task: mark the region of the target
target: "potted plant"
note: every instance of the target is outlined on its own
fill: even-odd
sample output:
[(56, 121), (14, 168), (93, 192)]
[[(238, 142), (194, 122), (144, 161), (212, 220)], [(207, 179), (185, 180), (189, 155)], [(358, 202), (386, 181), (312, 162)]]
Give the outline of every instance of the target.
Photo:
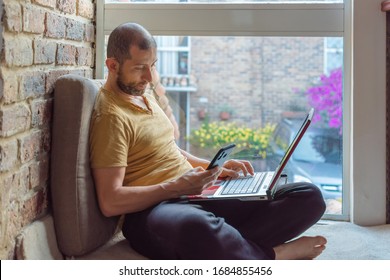
[(225, 104), (226, 105), (221, 106), (220, 110), (218, 111), (220, 112), (219, 115), (220, 120), (225, 121), (230, 119), (233, 113), (233, 108)]
[(204, 120), (207, 116), (207, 109), (203, 108), (200, 108), (198, 111), (198, 119), (200, 120)]

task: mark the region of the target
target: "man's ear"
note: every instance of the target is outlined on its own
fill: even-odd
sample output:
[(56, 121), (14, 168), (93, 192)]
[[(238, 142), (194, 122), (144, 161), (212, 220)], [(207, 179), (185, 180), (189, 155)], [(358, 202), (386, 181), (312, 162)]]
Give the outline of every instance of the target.
[(107, 58), (106, 61), (106, 65), (109, 72), (112, 72), (117, 73), (118, 69), (119, 69), (119, 65), (118, 61), (114, 58)]

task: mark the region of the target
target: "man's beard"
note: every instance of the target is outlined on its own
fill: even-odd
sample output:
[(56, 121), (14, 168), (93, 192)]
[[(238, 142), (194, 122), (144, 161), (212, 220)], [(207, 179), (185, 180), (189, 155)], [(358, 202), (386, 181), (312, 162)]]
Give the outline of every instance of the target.
[(125, 84), (122, 79), (122, 74), (120, 71), (117, 79), (116, 82), (120, 90), (129, 95), (137, 96), (141, 96), (144, 94), (145, 90), (146, 89), (141, 89), (141, 90), (136, 88), (136, 83)]

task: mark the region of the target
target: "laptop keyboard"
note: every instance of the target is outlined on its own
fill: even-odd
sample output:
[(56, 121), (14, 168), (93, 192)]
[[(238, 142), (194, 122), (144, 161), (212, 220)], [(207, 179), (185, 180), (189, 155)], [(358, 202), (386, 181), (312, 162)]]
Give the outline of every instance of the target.
[(242, 177), (237, 179), (229, 180), (224, 188), (221, 193), (222, 195), (239, 194), (252, 194), (258, 192), (259, 188), (261, 187), (261, 183), (264, 179), (267, 172), (259, 172), (254, 175), (255, 176), (246, 177)]

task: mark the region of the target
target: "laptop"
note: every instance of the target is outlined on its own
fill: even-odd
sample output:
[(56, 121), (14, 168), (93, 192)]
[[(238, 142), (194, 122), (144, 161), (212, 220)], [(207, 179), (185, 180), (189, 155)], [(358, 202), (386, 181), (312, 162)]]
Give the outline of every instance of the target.
[(291, 156), (311, 123), (315, 109), (311, 108), (301, 126), (295, 137), (289, 146), (275, 171), (257, 172), (252, 176), (240, 177), (235, 179), (231, 178), (217, 180), (213, 186), (206, 189), (199, 195), (187, 195), (182, 197), (182, 199), (190, 200), (221, 199), (259, 200), (273, 200), (278, 185), (284, 185), (287, 181), (287, 176), (282, 172)]

